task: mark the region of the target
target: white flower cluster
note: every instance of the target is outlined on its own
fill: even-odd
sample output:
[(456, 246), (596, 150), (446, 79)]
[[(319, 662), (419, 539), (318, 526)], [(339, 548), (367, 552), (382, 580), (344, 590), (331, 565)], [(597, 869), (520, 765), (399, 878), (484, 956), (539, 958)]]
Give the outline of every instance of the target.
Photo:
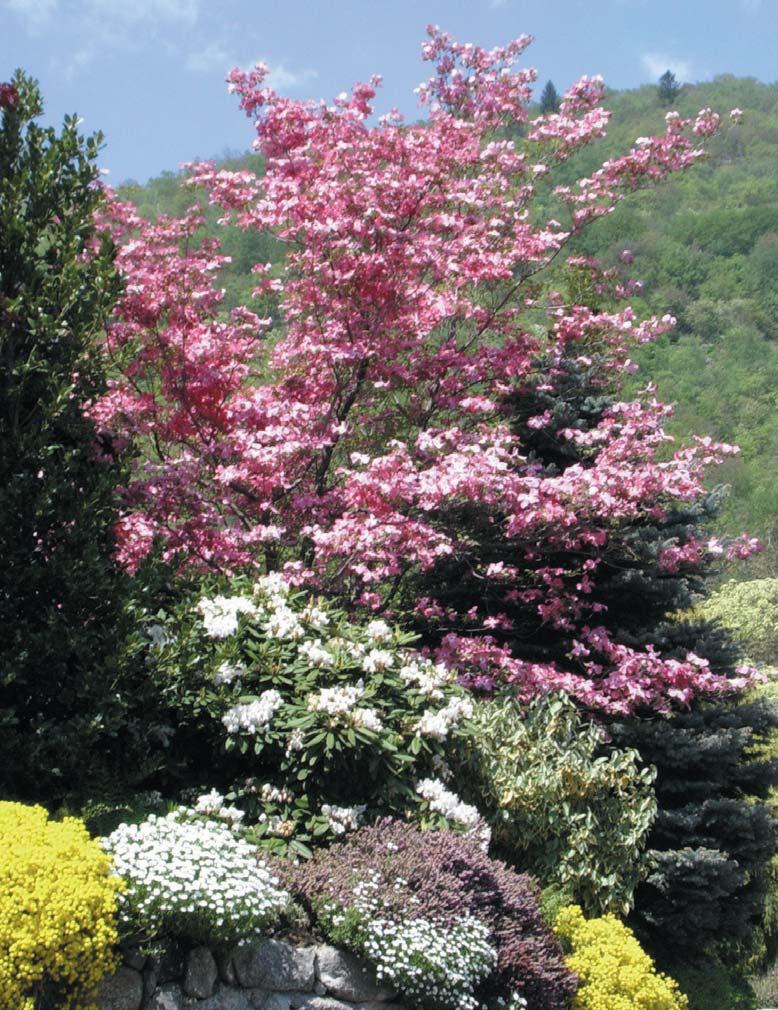
[(439, 740), (445, 740), (451, 728), (457, 725), (463, 720), (473, 718), (473, 705), (469, 698), (462, 696), (453, 696), (444, 707), (438, 710), (429, 710), (425, 712), (417, 723), (416, 730), (420, 735), (432, 737)]
[(367, 673), (374, 673), (389, 669), (394, 665), (395, 659), (395, 655), (390, 651), (386, 649), (371, 649), (362, 660), (362, 668)]
[(364, 953), (375, 965), (378, 979), (398, 989), (408, 1001), (449, 1007), (453, 1010), (480, 1010), (481, 1005), (472, 993), (480, 982), (491, 973), (497, 962), (497, 952), (488, 941), (489, 929), (474, 916), (464, 915), (455, 926), (447, 928), (438, 923), (422, 918), (405, 920), (401, 922), (378, 918), (368, 922)]
[(222, 716), (222, 722), (229, 734), (235, 734), (243, 731), (255, 733), (264, 728), (269, 724), (276, 710), (281, 706), (283, 701), (279, 692), (273, 688), (265, 691), (254, 701), (239, 704), (232, 707)]
[(245, 677), (249, 672), (247, 667), (242, 664), (234, 664), (227, 661), (223, 661), (214, 673), (213, 680), (215, 685), (219, 685), (223, 684), (228, 685)]
[(330, 667), (334, 664), (334, 659), (330, 652), (323, 645), (321, 639), (307, 640), (302, 642), (299, 648), (299, 653), (305, 657), (311, 665), (319, 668), (326, 667)]
[(308, 696), (307, 707), (309, 711), (324, 713), (334, 718), (342, 717), (353, 726), (377, 733), (383, 729), (383, 724), (375, 708), (365, 707), (359, 708), (355, 707), (365, 692), (363, 680), (354, 685), (347, 685), (325, 688)]
[(436, 779), (427, 778), (419, 781), (416, 787), (416, 793), (428, 802), (431, 810), (440, 814), (447, 819), (467, 829), (475, 829), (481, 820), (478, 810), (473, 806), (466, 804), (454, 793), (447, 789), (442, 782)]
[(320, 712), (335, 716), (347, 714), (351, 711), (364, 694), (364, 683), (361, 679), (354, 685), (347, 685), (323, 688), (317, 693), (309, 695), (307, 701), (307, 707), (309, 711)]
[(243, 596), (226, 597), (219, 595), (212, 599), (201, 599), (196, 608), (201, 613), (207, 636), (215, 638), (223, 638), (234, 634), (238, 629), (238, 615), (242, 613), (254, 616), (258, 614), (258, 608), (251, 600)]
[(192, 810), (197, 814), (226, 821), (232, 826), (240, 823), (245, 813), (238, 808), (227, 804), (224, 796), (214, 789), (211, 792), (199, 795)]
[(415, 686), (419, 691), (433, 701), (443, 700), (444, 696), (443, 687), (449, 685), (454, 679), (454, 673), (443, 664), (436, 664), (423, 657), (412, 657), (401, 667), (400, 676), (405, 683)]
[(275, 922), (289, 900), (288, 894), (281, 889), (265, 863), (257, 859), (256, 850), (237, 836), (224, 824), (183, 819), (177, 812), (163, 817), (152, 816), (140, 824), (123, 824), (101, 842), (112, 857), (116, 873), (126, 881), (127, 889), (120, 897), (120, 917), (123, 928), (148, 938), (173, 933), (194, 942), (219, 946), (249, 937)]
[(369, 622), (366, 629), (367, 636), (372, 642), (379, 643), (387, 643), (392, 641), (393, 637), (393, 632), (389, 625), (383, 620), (377, 619)]
[(279, 788), (269, 783), (265, 783), (261, 788), (260, 795), (263, 802), (284, 803), (290, 803), (294, 799), (292, 792), (285, 788)]
[(350, 807), (343, 807), (334, 805), (324, 804), (321, 808), (321, 813), (327, 820), (330, 828), (334, 834), (341, 835), (349, 831), (356, 830), (361, 824), (366, 809), (366, 805), (358, 805)]

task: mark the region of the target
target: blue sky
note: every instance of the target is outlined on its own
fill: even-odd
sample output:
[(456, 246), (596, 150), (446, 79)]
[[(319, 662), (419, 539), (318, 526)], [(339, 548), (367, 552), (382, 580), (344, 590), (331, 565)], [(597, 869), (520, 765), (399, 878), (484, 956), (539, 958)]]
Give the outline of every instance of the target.
[(550, 77), (560, 90), (582, 73), (601, 73), (612, 87), (634, 87), (657, 78), (668, 66), (683, 81), (704, 80), (724, 71), (772, 82), (778, 78), (778, 0), (390, 0), (123, 0), (0, 0), (0, 82), (19, 65), (40, 79), (50, 119), (59, 120), (65, 112), (77, 112), (85, 119), (84, 130), (102, 129), (108, 141), (102, 160), (114, 185), (131, 177), (140, 181), (188, 160), (248, 149), (252, 139), (251, 127), (225, 89), (224, 74), (232, 65), (248, 66), (260, 59), (271, 66), (276, 87), (292, 96), (328, 98), (377, 72), (384, 76), (381, 110), (396, 106), (412, 118), (415, 114), (414, 87), (430, 73), (418, 56), (426, 23), (437, 23), (461, 40), (491, 46), (529, 30), (537, 39), (524, 58), (538, 68), (540, 85)]

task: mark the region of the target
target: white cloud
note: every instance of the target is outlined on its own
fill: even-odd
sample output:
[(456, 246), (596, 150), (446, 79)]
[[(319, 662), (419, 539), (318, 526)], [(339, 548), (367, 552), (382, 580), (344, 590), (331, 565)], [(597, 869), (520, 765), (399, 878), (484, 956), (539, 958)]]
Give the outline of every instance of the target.
[(51, 16), (58, 8), (59, 0), (3, 0), (4, 6), (26, 23), (27, 27), (33, 30), (38, 29), (48, 22)]
[(275, 65), (269, 64), (270, 71), (266, 80), (269, 86), (280, 91), (292, 90), (303, 85), (318, 76), (316, 71), (310, 68), (305, 68), (298, 71), (291, 70), (282, 63)]
[(641, 63), (648, 76), (652, 79), (658, 79), (665, 71), (670, 70), (680, 82), (688, 82), (692, 75), (692, 61), (676, 58), (663, 53), (651, 52), (641, 55)]
[(186, 59), (186, 67), (189, 71), (206, 73), (215, 72), (226, 72), (234, 66), (235, 62), (228, 51), (219, 43), (212, 42), (200, 50), (191, 52)]
[(94, 17), (118, 25), (130, 25), (145, 21), (174, 23), (182, 25), (193, 25), (199, 18), (201, 0), (86, 0), (85, 8)]

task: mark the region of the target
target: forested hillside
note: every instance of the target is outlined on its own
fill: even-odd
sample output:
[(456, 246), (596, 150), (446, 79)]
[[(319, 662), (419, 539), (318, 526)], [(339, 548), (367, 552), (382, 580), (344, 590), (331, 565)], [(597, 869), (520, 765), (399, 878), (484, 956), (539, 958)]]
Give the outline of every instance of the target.
[[(724, 531), (735, 534), (745, 529), (762, 537), (766, 551), (748, 564), (748, 576), (778, 574), (778, 86), (723, 75), (708, 83), (685, 87), (672, 105), (685, 117), (708, 105), (725, 115), (734, 107), (744, 110), (741, 124), (727, 127), (709, 146), (710, 156), (692, 170), (660, 187), (637, 194), (587, 231), (580, 250), (616, 263), (627, 249), (635, 256), (630, 269), (644, 284), (637, 310), (671, 312), (679, 319), (675, 333), (644, 349), (635, 383), (656, 382), (661, 399), (677, 404), (673, 429), (677, 435), (704, 433), (741, 446), (741, 455), (718, 470), (717, 479), (728, 488), (719, 522)], [(590, 146), (566, 166), (560, 181), (571, 181), (597, 168), (604, 159), (626, 149), (635, 138), (659, 131), (669, 107), (661, 102), (655, 85), (609, 94), (607, 104), (613, 115), (606, 140)], [(256, 261), (281, 259), (283, 249), (269, 236), (218, 229), (225, 253), (233, 258), (224, 275), (228, 306), (248, 299), (254, 283), (249, 270)], [(120, 195), (133, 201), (144, 215), (183, 212), (195, 195), (179, 185), (179, 174), (170, 172), (144, 186), (124, 185)], [(234, 163), (261, 170), (260, 158), (249, 155)], [(216, 213), (208, 216), (216, 232)]]

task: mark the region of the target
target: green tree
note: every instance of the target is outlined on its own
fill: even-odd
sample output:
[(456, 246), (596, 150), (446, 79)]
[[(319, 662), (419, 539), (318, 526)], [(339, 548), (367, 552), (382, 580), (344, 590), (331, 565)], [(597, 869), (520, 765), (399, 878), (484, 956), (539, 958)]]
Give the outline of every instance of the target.
[(668, 69), (663, 73), (659, 79), (657, 89), (658, 95), (661, 102), (668, 105), (673, 103), (681, 90), (681, 85), (676, 79), (675, 75)]
[(102, 200), (96, 163), (102, 136), (82, 137), (76, 116), (66, 116), (61, 132), (37, 125), (43, 107), (37, 83), (19, 71), (11, 84), (0, 84), (0, 557), (0, 793), (39, 799), (60, 798), (98, 770), (98, 758), (121, 722), (121, 703), (114, 679), (116, 640), (121, 621), (123, 582), (111, 563), (114, 489), (120, 474), (111, 457), (110, 436), (99, 436), (82, 415), (81, 404), (105, 387), (99, 357), (93, 350), (120, 289), (109, 243), (96, 240), (94, 215)]
[(560, 98), (553, 83), (550, 79), (546, 84), (541, 95), (540, 102), (540, 110), (542, 114), (551, 114), (559, 112), (560, 102)]

